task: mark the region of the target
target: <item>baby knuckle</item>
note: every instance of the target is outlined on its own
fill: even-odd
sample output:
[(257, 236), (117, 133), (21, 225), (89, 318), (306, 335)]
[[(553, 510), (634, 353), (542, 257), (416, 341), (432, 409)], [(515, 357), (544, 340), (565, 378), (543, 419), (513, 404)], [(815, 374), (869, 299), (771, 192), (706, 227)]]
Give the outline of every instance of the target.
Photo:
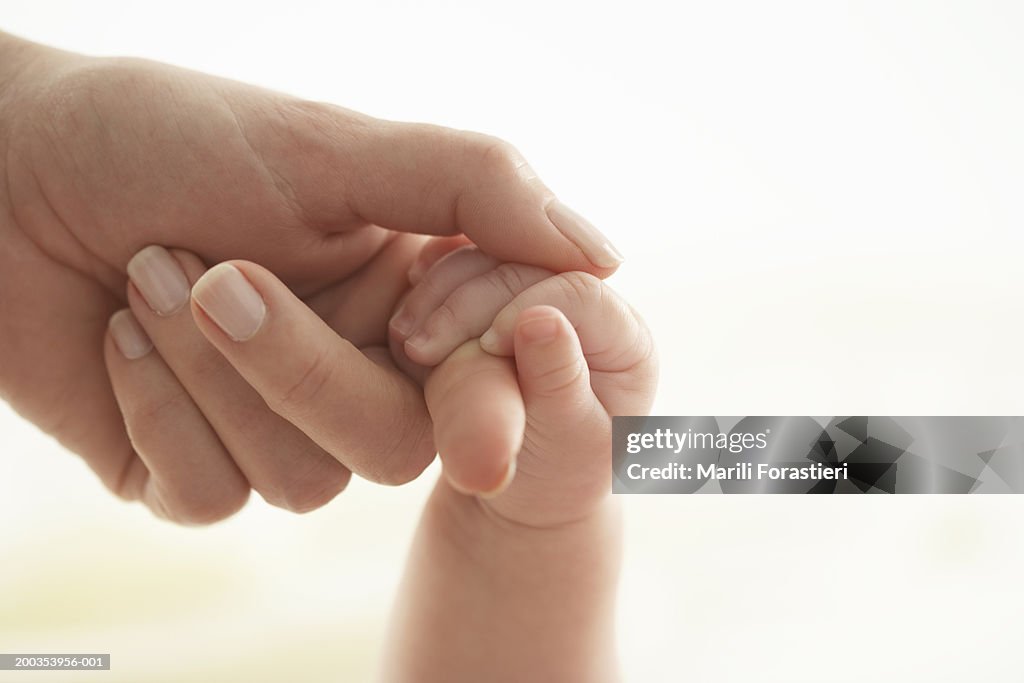
[(450, 342), (456, 340), (460, 343), (467, 340), (473, 332), (474, 313), (479, 307), (479, 292), (464, 288), (460, 288), (454, 292), (437, 308), (424, 325), (424, 329), (433, 337), (438, 337)]
[(417, 317), (429, 312), (428, 307), (430, 302), (442, 293), (439, 282), (441, 271), (439, 270), (428, 271), (427, 275), (416, 285), (405, 302), (403, 307), (406, 312)]
[(559, 275), (558, 280), (567, 299), (574, 304), (581, 306), (588, 306), (600, 302), (604, 293), (604, 284), (602, 280), (588, 273), (575, 271)]
[(533, 378), (538, 394), (545, 397), (557, 396), (571, 390), (581, 384), (584, 380), (589, 378), (589, 370), (584, 362), (580, 359), (575, 359), (571, 362), (556, 365), (542, 371)]
[(462, 300), (459, 294), (455, 293), (439, 305), (431, 315), (425, 324), (425, 328), (431, 332), (440, 332), (449, 329), (458, 324), (462, 317), (459, 315), (459, 311), (463, 310), (467, 301)]
[(656, 370), (659, 362), (657, 350), (652, 333), (644, 320), (637, 314), (630, 309), (633, 314), (632, 318), (636, 327), (636, 333), (634, 339), (635, 356), (640, 363), (648, 364)]
[(430, 316), (424, 326), (424, 330), (434, 337), (439, 337), (447, 341), (456, 339), (460, 343), (468, 339), (473, 327), (471, 322), (476, 317), (472, 314), (479, 306), (479, 293), (463, 288), (452, 293)]
[(514, 297), (525, 288), (525, 281), (521, 272), (521, 265), (512, 263), (504, 263), (488, 273), (486, 277), (487, 282), (496, 290), (501, 294)]

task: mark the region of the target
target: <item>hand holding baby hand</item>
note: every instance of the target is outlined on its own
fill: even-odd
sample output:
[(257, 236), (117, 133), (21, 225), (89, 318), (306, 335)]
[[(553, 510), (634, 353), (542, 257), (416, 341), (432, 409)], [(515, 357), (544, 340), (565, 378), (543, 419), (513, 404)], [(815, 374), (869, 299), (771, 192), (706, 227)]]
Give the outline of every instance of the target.
[(509, 521), (544, 527), (572, 522), (591, 513), (610, 491), (611, 415), (645, 414), (653, 399), (657, 374), (656, 356), (649, 331), (635, 311), (599, 279), (574, 271), (557, 275), (532, 266), (497, 262), (469, 246), (442, 257), (413, 289), (391, 323), (391, 349), (401, 366), (434, 366), (426, 378), (425, 393), (447, 482), (462, 492), (487, 494), (482, 503)]

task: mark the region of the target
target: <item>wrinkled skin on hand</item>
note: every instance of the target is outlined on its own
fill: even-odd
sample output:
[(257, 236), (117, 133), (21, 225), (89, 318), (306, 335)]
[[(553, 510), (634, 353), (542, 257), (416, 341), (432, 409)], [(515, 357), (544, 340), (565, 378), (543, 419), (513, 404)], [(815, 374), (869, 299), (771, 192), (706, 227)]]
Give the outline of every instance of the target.
[[(233, 257), (265, 265), (360, 349), (387, 344), (387, 321), (398, 295), (363, 306), (351, 305), (360, 276), (377, 269), (372, 278), (404, 283), (410, 260), (378, 258), (394, 240), (421, 240), (404, 232), (469, 235), (498, 256), (523, 260), (535, 251), (544, 265), (596, 269), (543, 218), (543, 205), (551, 196), (510, 145), (486, 136), (424, 125), (385, 122), (343, 109), (155, 63), (131, 59), (94, 59), (43, 49), (22, 60), (24, 67), (0, 89), (0, 235), (4, 244), (0, 262), (0, 394), (20, 413), (84, 458), (110, 488), (128, 498), (140, 497), (138, 480), (129, 473), (135, 458), (104, 369), (102, 347), (109, 315), (125, 306), (126, 263), (148, 243), (191, 250), (209, 265)], [(536, 207), (525, 207), (522, 196), (536, 197)], [(344, 320), (329, 317), (337, 310), (348, 310)], [(522, 237), (537, 233), (532, 246)]]

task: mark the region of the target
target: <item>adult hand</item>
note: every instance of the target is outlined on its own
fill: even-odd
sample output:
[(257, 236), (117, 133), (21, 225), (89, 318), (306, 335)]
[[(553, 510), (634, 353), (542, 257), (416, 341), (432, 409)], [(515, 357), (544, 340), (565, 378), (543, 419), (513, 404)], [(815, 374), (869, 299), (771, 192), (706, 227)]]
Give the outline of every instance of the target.
[[(318, 312), (337, 311), (352, 350), (386, 344), (388, 318), (421, 242), (406, 233), (467, 236), (493, 256), (561, 270), (583, 270), (605, 277), (622, 261), (599, 232), (554, 198), (512, 146), (488, 136), (423, 125), (380, 121), (357, 113), (167, 66), (132, 59), (95, 59), (53, 50), (0, 34), (0, 397), (84, 459), (112, 490), (180, 521), (207, 522), (226, 516), (243, 504), (251, 486), (275, 504), (300, 510), (318, 506), (342, 490), (351, 464), (382, 482), (410, 479), (434, 456), (420, 390), (362, 353), (347, 354), (345, 365), (333, 369), (331, 387), (362, 401), (362, 410), (334, 415), (330, 430), (316, 432), (314, 441), (273, 412), (189, 324), (188, 286), (208, 264), (238, 257), (265, 265)], [(127, 428), (102, 360), (113, 354), (148, 358), (147, 373), (123, 380), (137, 387), (156, 380), (166, 391), (147, 403), (126, 402)], [(320, 366), (286, 362), (275, 389), (284, 406), (312, 385)], [(200, 431), (174, 430), (169, 416), (186, 413), (203, 418)], [(133, 255), (151, 243), (193, 251), (194, 255), (151, 248)], [(109, 319), (114, 339), (105, 341)]]

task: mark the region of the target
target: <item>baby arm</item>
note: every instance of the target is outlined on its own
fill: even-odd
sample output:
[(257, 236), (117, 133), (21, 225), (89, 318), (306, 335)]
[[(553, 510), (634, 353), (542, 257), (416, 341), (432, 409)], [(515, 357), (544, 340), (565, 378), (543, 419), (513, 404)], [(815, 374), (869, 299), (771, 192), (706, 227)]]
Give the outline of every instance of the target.
[(620, 550), (620, 522), (616, 503), (610, 494), (611, 414), (646, 414), (657, 382), (654, 352), (649, 333), (635, 312), (599, 280), (576, 272), (557, 275), (533, 267), (496, 263), (473, 248), (462, 248), (439, 261), (414, 288), (392, 325), (392, 348), (400, 362), (429, 366), (425, 388), (444, 471), (427, 505), (410, 556), (395, 615), (385, 678), (397, 681), (616, 681), (614, 607)]

